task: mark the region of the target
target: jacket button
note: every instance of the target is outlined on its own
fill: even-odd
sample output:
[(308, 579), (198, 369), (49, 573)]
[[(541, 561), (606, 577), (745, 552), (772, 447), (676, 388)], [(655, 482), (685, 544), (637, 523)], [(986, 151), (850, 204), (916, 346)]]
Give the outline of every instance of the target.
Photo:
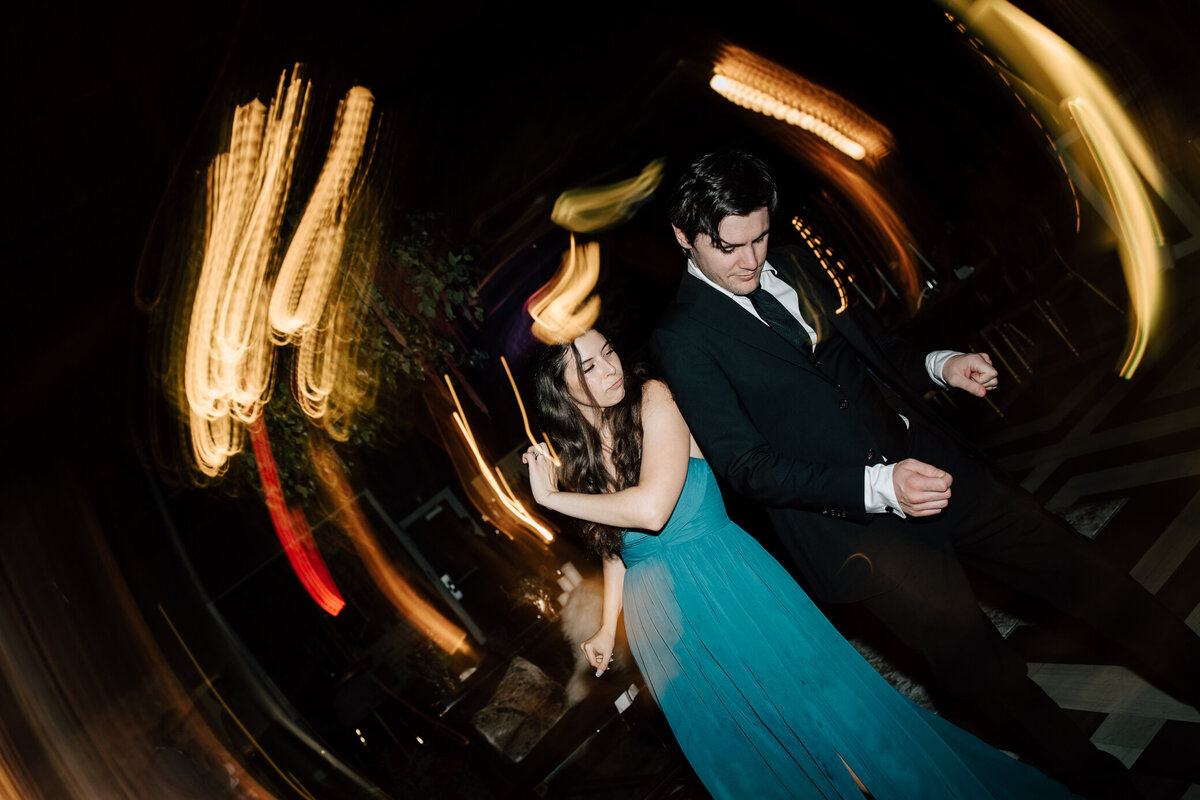
[(875, 456), (875, 451), (869, 447), (865, 452), (865, 459), (869, 462), (873, 460)]
[(838, 402), (839, 409), (844, 410), (848, 409), (849, 403), (847, 399), (844, 398), (839, 400), (839, 404)]

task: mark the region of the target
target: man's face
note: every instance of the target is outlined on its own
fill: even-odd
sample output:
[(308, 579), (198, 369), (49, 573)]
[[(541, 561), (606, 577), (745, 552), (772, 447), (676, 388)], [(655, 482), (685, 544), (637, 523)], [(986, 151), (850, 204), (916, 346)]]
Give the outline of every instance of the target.
[(747, 295), (758, 287), (761, 270), (765, 262), (770, 221), (768, 210), (763, 206), (744, 216), (730, 215), (721, 220), (717, 231), (724, 247), (717, 247), (709, 235), (698, 233), (694, 242), (689, 242), (683, 232), (674, 227), (677, 240), (681, 246), (691, 250), (691, 256), (698, 269), (714, 283), (735, 295)]

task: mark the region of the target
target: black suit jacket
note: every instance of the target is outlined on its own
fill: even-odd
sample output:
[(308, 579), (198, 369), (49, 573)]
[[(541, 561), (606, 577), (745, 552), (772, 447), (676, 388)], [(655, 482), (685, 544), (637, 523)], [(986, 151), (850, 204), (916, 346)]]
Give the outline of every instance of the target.
[[(667, 309), (652, 337), (651, 348), (684, 416), (711, 467), (735, 491), (766, 506), (779, 535), (820, 597), (833, 601), (856, 600), (891, 588), (905, 560), (905, 544), (896, 533), (907, 527), (891, 515), (867, 515), (863, 503), (864, 467), (878, 447), (856, 405), (799, 351), (725, 295), (686, 273), (673, 304)], [(925, 352), (887, 331), (873, 315), (859, 313), (854, 306), (844, 309), (834, 283), (810, 254), (794, 247), (770, 252), (768, 261), (798, 292), (806, 321), (835, 328), (853, 348), (883, 390), (890, 405), (915, 423), (923, 415), (919, 393), (936, 387), (925, 370)]]

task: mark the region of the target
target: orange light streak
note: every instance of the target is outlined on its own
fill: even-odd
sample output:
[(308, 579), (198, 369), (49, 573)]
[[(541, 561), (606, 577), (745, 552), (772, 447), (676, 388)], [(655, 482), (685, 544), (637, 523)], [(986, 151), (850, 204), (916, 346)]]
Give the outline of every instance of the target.
[(263, 486), (267, 506), (273, 523), (286, 555), (298, 579), (315, 602), (328, 613), (335, 617), (344, 608), (345, 602), (333, 581), (316, 545), (302, 510), (298, 508), (288, 510), (283, 495), (276, 466), (267, 436), (265, 425), (260, 417), (249, 425), (251, 440)]
[[(848, 294), (838, 274), (831, 266), (826, 257), (833, 258), (833, 252), (828, 248), (822, 248), (820, 238), (797, 216), (792, 219), (793, 227), (799, 232), (834, 284), (837, 290), (840, 302), (839, 307), (835, 310), (835, 314), (842, 314), (848, 307)], [(844, 266), (841, 261), (836, 261), (837, 266), (844, 271)], [(852, 282), (850, 275), (846, 274), (847, 281)]]
[[(525, 407), (522, 398), (505, 357), (501, 355), (500, 360), (505, 371), (521, 414), (528, 441), (536, 447), (540, 444), (532, 433)], [(549, 451), (549, 456), (556, 467), (562, 465), (548, 439), (543, 432), (543, 438)]]
[(805, 130), (854, 160), (883, 158), (891, 149), (891, 134), (865, 113), (841, 97), (806, 80), (764, 58), (736, 46), (723, 45), (715, 62), (710, 87), (716, 92), (737, 105)]
[(526, 304), (527, 310), (533, 320), (531, 331), (537, 340), (550, 344), (554, 344), (571, 341), (592, 327), (598, 317), (601, 305), (600, 298), (595, 296), (589, 297), (599, 278), (599, 244), (594, 241), (578, 247), (572, 233), (568, 250), (564, 253), (560, 268), (550, 280), (530, 297)]
[(465, 414), (453, 385), (448, 375), (443, 376), (457, 410), (451, 416), (459, 431), (460, 435), (472, 454), (477, 471), (493, 492), (500, 504), (522, 524), (542, 538), (547, 543), (554, 541), (554, 534), (537, 521), (511, 492), (506, 484), (502, 487), (493, 474), (493, 469), (483, 457), (476, 439), (465, 418)]
[(333, 506), (339, 523), (353, 544), (374, 583), (397, 610), (436, 645), (448, 654), (454, 653), (464, 645), (467, 634), (451, 622), (429, 603), (398, 573), (368, 523), (347, 481), (341, 465), (331, 446), (322, 440), (313, 437), (310, 441), (310, 453), (318, 475)]

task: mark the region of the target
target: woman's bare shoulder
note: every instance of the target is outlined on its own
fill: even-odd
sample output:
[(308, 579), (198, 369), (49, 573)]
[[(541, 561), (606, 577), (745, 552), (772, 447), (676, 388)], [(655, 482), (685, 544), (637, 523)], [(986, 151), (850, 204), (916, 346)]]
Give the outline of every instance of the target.
[(643, 404), (667, 401), (674, 405), (674, 399), (673, 394), (669, 388), (663, 381), (656, 379), (650, 379), (645, 382), (642, 390)]

